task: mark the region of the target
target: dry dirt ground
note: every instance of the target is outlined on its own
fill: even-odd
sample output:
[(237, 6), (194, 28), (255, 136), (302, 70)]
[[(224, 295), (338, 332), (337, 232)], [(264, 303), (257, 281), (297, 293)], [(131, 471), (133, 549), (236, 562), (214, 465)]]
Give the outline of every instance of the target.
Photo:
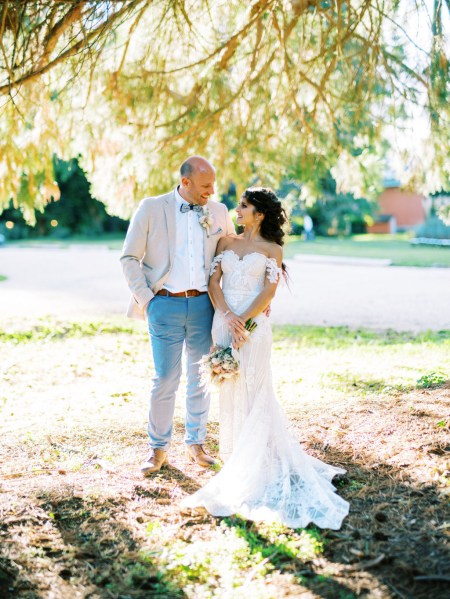
[[(301, 537), (289, 531), (277, 536), (239, 518), (219, 519), (203, 514), (185, 514), (178, 507), (180, 499), (215, 474), (186, 463), (183, 446), (183, 395), (178, 400), (170, 466), (154, 478), (142, 479), (136, 467), (145, 455), (147, 396), (152, 369), (145, 333), (140, 327), (69, 325), (42, 322), (24, 325), (24, 335), (14, 333), (14, 323), (4, 328), (0, 344), (1, 385), (0, 598), (82, 598), (215, 597), (291, 597), (335, 599), (369, 598), (442, 599), (450, 595), (449, 515), (449, 383), (442, 383), (419, 389), (415, 380), (446, 361), (441, 341), (428, 342), (406, 337), (380, 340), (346, 332), (334, 343), (331, 329), (312, 334), (308, 329), (276, 328), (273, 356), (275, 385), (299, 442), (314, 456), (347, 469), (347, 475), (336, 481), (338, 492), (350, 502), (351, 510), (340, 531), (307, 530), (310, 543), (316, 536), (321, 545), (299, 551)], [(212, 403), (208, 447), (216, 453), (218, 432), (216, 401)]]

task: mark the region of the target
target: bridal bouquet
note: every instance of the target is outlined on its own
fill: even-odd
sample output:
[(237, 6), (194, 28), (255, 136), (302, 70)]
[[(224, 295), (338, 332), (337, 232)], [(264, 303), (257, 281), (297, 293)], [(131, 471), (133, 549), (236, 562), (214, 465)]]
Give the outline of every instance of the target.
[[(235, 351), (231, 346), (225, 347), (217, 345), (212, 348), (209, 354), (203, 356), (200, 362), (200, 366), (201, 380), (203, 385), (211, 384), (220, 385), (226, 380), (235, 378), (239, 373), (239, 364)], [(248, 319), (245, 324), (246, 331), (250, 334), (258, 326), (252, 319)]]
[(228, 379), (232, 379), (239, 374), (239, 364), (233, 355), (233, 348), (230, 346), (225, 348), (217, 345), (212, 348), (210, 353), (202, 357), (200, 364), (201, 379), (203, 384), (207, 384), (210, 383), (219, 385)]

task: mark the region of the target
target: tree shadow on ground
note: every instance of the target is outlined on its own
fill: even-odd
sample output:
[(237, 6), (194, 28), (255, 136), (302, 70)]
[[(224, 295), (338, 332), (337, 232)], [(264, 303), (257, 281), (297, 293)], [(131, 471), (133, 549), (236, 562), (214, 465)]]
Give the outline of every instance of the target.
[[(18, 588), (20, 576), (19, 574), (20, 570), (12, 559), (0, 556), (0, 597), (13, 597), (14, 589)], [(25, 590), (28, 592), (34, 592), (35, 587), (31, 582), (22, 580), (20, 583), (21, 590)]]
[(442, 492), (442, 485), (420, 482), (420, 478), (411, 476), (406, 469), (390, 464), (374, 462), (369, 455), (363, 456), (355, 464), (350, 453), (330, 447), (317, 455), (321, 460), (347, 464), (348, 473), (339, 486), (338, 490), (350, 503), (350, 514), (340, 532), (351, 537), (351, 543), (347, 543), (331, 530), (324, 534), (329, 540), (327, 554), (333, 561), (339, 558), (348, 562), (355, 561), (355, 556), (360, 555), (363, 560), (385, 556), (375, 568), (377, 578), (399, 597), (412, 597), (424, 599), (431, 597), (445, 597), (449, 590), (448, 585), (444, 580), (419, 579), (426, 576), (448, 577), (449, 547), (444, 523), (449, 519), (448, 501)]
[[(142, 497), (157, 497), (160, 499), (172, 499), (173, 495), (169, 488), (165, 487), (163, 483), (170, 483), (175, 481), (180, 489), (190, 494), (198, 490), (201, 486), (196, 480), (189, 476), (181, 470), (172, 465), (162, 467), (156, 476), (149, 476), (143, 479), (142, 484), (135, 487), (136, 493), (140, 493)], [(158, 481), (156, 485), (152, 484), (154, 481)]]
[(449, 593), (449, 546), (446, 534), (446, 522), (449, 516), (448, 503), (436, 484), (426, 484), (407, 476), (403, 470), (387, 464), (364, 466), (355, 463), (350, 454), (328, 445), (326, 450), (315, 452), (317, 457), (329, 463), (340, 464), (347, 468), (348, 474), (335, 478), (338, 493), (350, 502), (350, 512), (339, 531), (320, 530), (310, 525), (306, 530), (318, 534), (325, 544), (322, 558), (307, 560), (299, 559), (288, 545), (281, 541), (270, 539), (258, 524), (236, 516), (223, 519), (228, 526), (232, 527), (245, 539), (252, 553), (262, 553), (275, 572), (291, 574), (298, 585), (324, 599), (349, 599), (366, 596), (424, 599), (443, 597)]
[[(355, 597), (349, 587), (341, 581), (335, 580), (331, 576), (316, 572), (312, 560), (304, 560), (298, 558), (295, 551), (282, 541), (273, 541), (265, 534), (261, 532), (258, 524), (244, 519), (237, 516), (225, 518), (226, 524), (236, 530), (239, 536), (246, 540), (253, 553), (261, 552), (262, 556), (267, 556), (267, 560), (275, 571), (291, 574), (299, 585), (313, 591), (317, 596), (326, 599), (334, 599), (338, 597), (347, 598)], [(312, 526), (306, 529), (314, 534), (318, 529)]]
[[(5, 597), (39, 597), (50, 591), (62, 597), (78, 592), (86, 598), (97, 597), (177, 598), (186, 596), (184, 590), (158, 566), (158, 554), (151, 554), (145, 547), (146, 527), (152, 522), (167, 522), (178, 525), (181, 539), (184, 529), (192, 528), (192, 520), (181, 521), (173, 512), (174, 508), (170, 485), (191, 492), (199, 486), (197, 482), (176, 468), (167, 468), (156, 478), (133, 482), (127, 493), (108, 492), (99, 497), (92, 493), (81, 494), (68, 485), (47, 491), (35, 487), (35, 492), (22, 497), (22, 509), (2, 523), (2, 537), (9, 539), (8, 547), (2, 542), (0, 562), (0, 589)], [(449, 587), (445, 581), (419, 577), (448, 576), (448, 544), (444, 528), (445, 518), (444, 499), (435, 484), (422, 484), (398, 468), (385, 464), (362, 465), (354, 462), (351, 454), (328, 445), (325, 449), (316, 448), (314, 454), (325, 461), (345, 466), (349, 473), (337, 480), (337, 492), (350, 502), (350, 513), (339, 531), (308, 529), (325, 543), (322, 557), (307, 559), (298, 558), (287, 545), (270, 539), (257, 524), (236, 517), (224, 519), (227, 525), (235, 528), (253, 552), (263, 550), (275, 573), (292, 575), (287, 593), (310, 591), (322, 599), (348, 599), (367, 596), (425, 599), (445, 597)], [(204, 529), (219, 520), (208, 516), (200, 526)], [(167, 505), (172, 514), (160, 512)]]
[[(33, 492), (23, 495), (20, 507), (1, 526), (0, 573), (0, 597), (29, 598), (43, 597), (49, 592), (57, 596), (107, 597), (158, 598), (185, 598), (184, 590), (165, 575), (148, 552), (143, 550), (147, 525), (159, 519), (159, 502), (165, 505), (174, 501), (164, 484), (176, 479), (191, 489), (198, 487), (197, 483), (172, 466), (157, 480), (143, 480), (127, 493), (108, 493), (98, 496), (95, 491), (79, 493), (70, 485), (46, 488), (35, 485)], [(92, 477), (88, 480), (93, 485), (94, 481)]]
[[(159, 570), (157, 564), (146, 556), (140, 554), (140, 541), (136, 538), (133, 530), (115, 517), (117, 512), (122, 512), (125, 501), (110, 497), (99, 505), (97, 501), (89, 501), (83, 498), (75, 497), (61, 500), (51, 500), (42, 505), (44, 510), (52, 510), (56, 525), (66, 546), (71, 548), (73, 552), (71, 560), (63, 571), (65, 577), (71, 580), (73, 575), (79, 580), (83, 578), (95, 587), (95, 594), (109, 596), (120, 596), (124, 594), (134, 597), (185, 597), (184, 592), (180, 589)], [(142, 489), (136, 486), (136, 495), (142, 497)]]
[[(407, 475), (403, 469), (386, 464), (375, 464), (367, 466), (355, 463), (350, 454), (329, 445), (326, 450), (315, 452), (316, 456), (329, 463), (340, 464), (347, 468), (348, 474), (337, 479), (338, 493), (350, 502), (350, 513), (339, 532), (324, 530), (321, 535), (325, 542), (324, 557), (335, 567), (335, 574), (331, 577), (321, 578), (322, 566), (317, 569), (318, 576), (313, 576), (316, 569), (312, 563), (310, 576), (299, 571), (301, 584), (325, 599), (370, 595), (376, 586), (380, 584), (380, 591), (402, 598), (428, 599), (447, 596), (449, 589), (449, 546), (445, 528), (449, 517), (448, 502), (436, 484), (423, 484)], [(349, 587), (347, 593), (337, 585)]]
[[(40, 597), (50, 591), (56, 596), (74, 596), (78, 593), (82, 597), (122, 597), (145, 598), (152, 597), (169, 598), (182, 598), (186, 595), (175, 583), (167, 578), (152, 559), (140, 552), (141, 540), (137, 538), (134, 530), (123, 522), (123, 512), (127, 499), (108, 497), (101, 500), (69, 495), (65, 497), (51, 495), (42, 503), (34, 509), (35, 514), (40, 513), (40, 527), (35, 520), (27, 545), (35, 550), (31, 555), (38, 560), (40, 572), (22, 565), (21, 574), (8, 557), (0, 558), (0, 573), (6, 572), (8, 578), (0, 576), (1, 597)], [(142, 489), (136, 488), (136, 496), (142, 496)], [(42, 570), (45, 570), (45, 580), (42, 580)], [(48, 519), (52, 525), (48, 527)]]
[[(157, 476), (145, 479), (129, 475), (129, 466), (113, 475), (90, 467), (89, 471), (66, 475), (64, 479), (49, 476), (38, 478), (14, 480), (8, 483), (10, 489), (0, 489), (11, 506), (0, 526), (0, 596), (33, 599), (52, 592), (57, 596), (72, 596), (78, 591), (84, 598), (155, 597), (174, 598), (186, 596), (185, 590), (160, 566), (159, 553), (148, 552), (148, 527), (156, 523), (177, 529), (177, 538), (200, 545), (220, 520), (208, 516), (202, 520), (183, 519), (176, 505), (182, 495), (196, 491), (204, 481), (188, 465), (185, 472), (173, 466), (163, 469)], [(287, 546), (273, 541), (258, 525), (235, 517), (224, 520), (227, 525), (236, 529), (254, 553), (262, 549), (274, 573), (281, 576), (288, 574), (293, 578), (286, 586), (286, 597), (309, 591), (321, 599), (350, 599), (358, 597), (433, 599), (447, 596), (449, 589), (447, 581), (449, 557), (445, 526), (447, 502), (437, 483), (420, 483), (420, 473), (375, 460), (380, 453), (368, 446), (355, 457), (354, 449), (343, 440), (340, 445), (314, 441), (311, 434), (308, 452), (328, 463), (344, 466), (349, 473), (336, 481), (337, 492), (350, 502), (350, 513), (339, 531), (319, 531), (320, 539), (324, 541), (323, 556), (310, 559), (298, 558)], [(447, 448), (432, 444), (425, 447), (441, 460), (445, 460)], [(215, 442), (215, 425), (209, 438)], [(189, 533), (193, 530), (200, 533), (198, 537)], [(311, 526), (307, 531), (314, 532), (318, 530)]]

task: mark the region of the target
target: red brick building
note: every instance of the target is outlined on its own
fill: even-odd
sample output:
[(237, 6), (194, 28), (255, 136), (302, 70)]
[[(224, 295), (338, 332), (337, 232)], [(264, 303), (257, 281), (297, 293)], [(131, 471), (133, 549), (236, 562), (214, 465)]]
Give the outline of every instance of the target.
[(367, 231), (371, 233), (390, 233), (399, 230), (407, 230), (424, 223), (430, 210), (430, 200), (414, 192), (402, 191), (399, 186), (399, 182), (394, 179), (385, 181), (385, 189), (379, 197), (380, 212), (379, 217), (375, 219), (374, 225), (367, 227)]

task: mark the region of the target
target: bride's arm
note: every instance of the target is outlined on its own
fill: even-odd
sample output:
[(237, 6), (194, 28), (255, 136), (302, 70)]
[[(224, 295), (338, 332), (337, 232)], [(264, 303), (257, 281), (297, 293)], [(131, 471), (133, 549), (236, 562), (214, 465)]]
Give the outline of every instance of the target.
[[(216, 310), (221, 311), (228, 325), (228, 327), (232, 334), (245, 334), (245, 320), (230, 309), (226, 302), (220, 283), (222, 275), (222, 270), (220, 262), (215, 265), (214, 270), (211, 275), (209, 280), (208, 291), (212, 302)], [(216, 256), (220, 255), (227, 247), (227, 238), (222, 238), (219, 242), (217, 247)]]
[[(260, 294), (255, 299), (249, 307), (241, 314), (241, 318), (246, 322), (249, 318), (253, 318), (265, 310), (269, 305), (275, 294), (279, 280), (279, 275), (276, 279), (276, 282), (272, 282), (275, 277), (266, 276), (264, 287)], [(278, 268), (281, 269), (282, 259), (282, 247), (274, 244), (273, 249), (272, 246), (268, 257), (275, 260)]]

